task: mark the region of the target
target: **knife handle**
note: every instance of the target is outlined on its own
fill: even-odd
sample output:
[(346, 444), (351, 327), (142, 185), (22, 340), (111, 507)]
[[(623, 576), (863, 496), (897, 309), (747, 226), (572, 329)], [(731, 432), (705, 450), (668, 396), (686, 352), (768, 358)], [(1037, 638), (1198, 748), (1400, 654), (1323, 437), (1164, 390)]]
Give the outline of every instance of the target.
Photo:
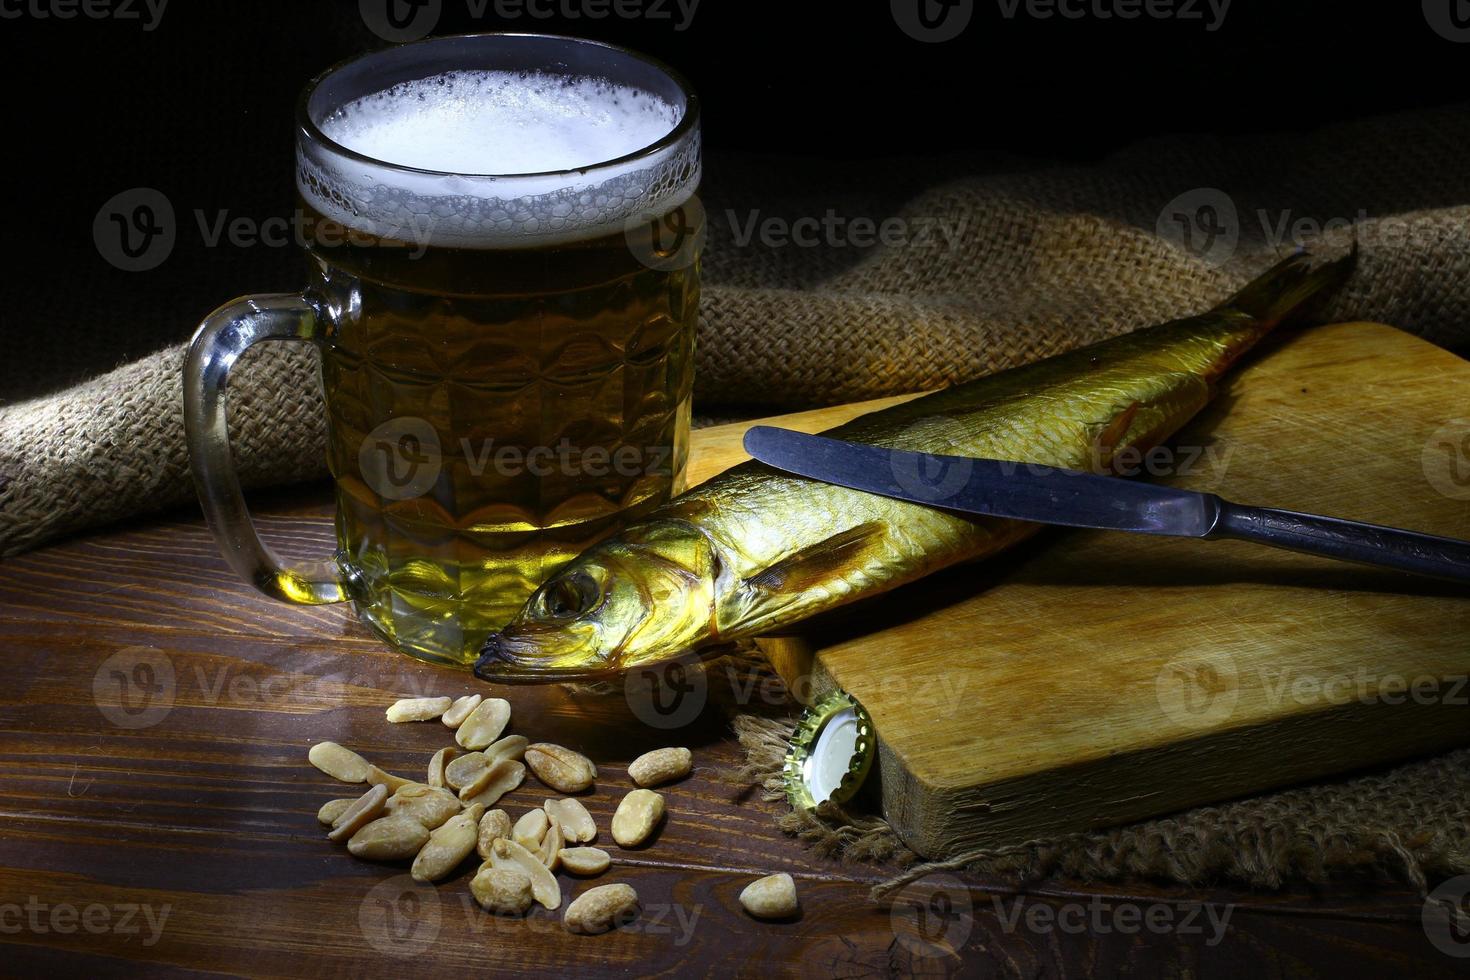
[(1221, 500), (1218, 519), (1207, 537), (1248, 540), (1300, 552), (1385, 567), (1461, 582), (1470, 582), (1470, 542), (1350, 520), (1261, 507), (1245, 506)]

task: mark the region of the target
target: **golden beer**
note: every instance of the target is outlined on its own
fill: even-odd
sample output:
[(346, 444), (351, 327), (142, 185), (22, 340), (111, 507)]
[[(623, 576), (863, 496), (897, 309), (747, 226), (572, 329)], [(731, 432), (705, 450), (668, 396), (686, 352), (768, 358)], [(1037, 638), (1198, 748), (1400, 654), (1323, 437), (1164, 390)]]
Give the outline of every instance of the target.
[(329, 458), (338, 500), (337, 530), (344, 561), (360, 573), (359, 609), (366, 620), (397, 645), (454, 660), (467, 659), (487, 634), (504, 624), (540, 582), (587, 546), (680, 491), (687, 454), (698, 285), (696, 266), (664, 270), (643, 264), (629, 238), (697, 232), (690, 209), (677, 209), (629, 232), (517, 251), (427, 246), (420, 254), (411, 242), (361, 242), (312, 249), (316, 267), (313, 289), (325, 306), (361, 311), (342, 320), (323, 347), (322, 368), (329, 424)]
[[(218, 309), (200, 328), (186, 366), (186, 428), (204, 510), (230, 563), (271, 596), (302, 603), (354, 600), (364, 621), (391, 643), (423, 659), (464, 665), (551, 572), (588, 546), (682, 490), (688, 443), (702, 217), (696, 194), (701, 171), (697, 100), (666, 67), (622, 48), (574, 39), (522, 34), (436, 38), (365, 55), (323, 74), (307, 90), (298, 109), (296, 186), (311, 274), (300, 296), (252, 296)], [(254, 535), (230, 461), (222, 406), (225, 376), (240, 351), (262, 339), (312, 340), (319, 348), (328, 425), (328, 461), (336, 489), (338, 553), (323, 562), (283, 562)]]

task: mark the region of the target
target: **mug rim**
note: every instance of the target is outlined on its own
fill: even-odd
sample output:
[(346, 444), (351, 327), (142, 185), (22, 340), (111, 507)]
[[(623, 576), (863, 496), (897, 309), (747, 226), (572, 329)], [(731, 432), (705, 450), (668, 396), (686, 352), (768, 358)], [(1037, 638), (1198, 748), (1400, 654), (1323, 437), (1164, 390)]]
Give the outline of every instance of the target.
[[(621, 45), (574, 36), (529, 32), (482, 32), (434, 36), (388, 48), (364, 52), (339, 61), (320, 72), (305, 85), (296, 102), (297, 132), (308, 140), (348, 159), (399, 172), (429, 176), (511, 181), (521, 179), (583, 176), (653, 156), (681, 142), (698, 126), (700, 109), (698, 96), (684, 75), (658, 59)], [(309, 104), (312, 97), (324, 82), (346, 68), (405, 49), (452, 41), (472, 41), (505, 38), (521, 38), (540, 41), (566, 42), (600, 48), (643, 63), (668, 77), (683, 94), (682, 117), (668, 132), (651, 143), (625, 154), (574, 168), (510, 173), (471, 173), (420, 168), (365, 154), (335, 140), (323, 132), (311, 115)]]

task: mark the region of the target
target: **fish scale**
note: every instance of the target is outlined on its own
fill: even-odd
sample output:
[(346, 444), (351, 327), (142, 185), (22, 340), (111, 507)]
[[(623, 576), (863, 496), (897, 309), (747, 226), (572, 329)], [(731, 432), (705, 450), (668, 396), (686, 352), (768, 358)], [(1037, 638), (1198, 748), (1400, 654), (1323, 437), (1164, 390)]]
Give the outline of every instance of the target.
[[(732, 468), (664, 505), (576, 558), (547, 581), (508, 625), (488, 639), (474, 670), (482, 678), (499, 681), (561, 680), (595, 676), (669, 660), (693, 648), (765, 633), (863, 597), (889, 590), (951, 565), (993, 555), (1035, 532), (1036, 524), (957, 513), (792, 476), (753, 461)], [(824, 433), (830, 437), (891, 448), (1083, 469), (1106, 467), (1119, 449), (1146, 451), (1168, 438), (1210, 401), (1220, 376), (1267, 332), (1347, 276), (1356, 254), (1319, 264), (1301, 252), (1283, 260), (1211, 312), (1144, 329), (931, 394), (857, 419)]]

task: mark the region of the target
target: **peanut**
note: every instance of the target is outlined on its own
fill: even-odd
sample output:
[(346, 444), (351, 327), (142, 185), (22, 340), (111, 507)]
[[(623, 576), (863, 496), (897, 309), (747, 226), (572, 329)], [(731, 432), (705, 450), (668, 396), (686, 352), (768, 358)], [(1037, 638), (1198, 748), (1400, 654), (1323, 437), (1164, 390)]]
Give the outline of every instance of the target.
[(777, 919), (790, 917), (798, 911), (798, 901), (793, 878), (786, 872), (759, 878), (745, 887), (740, 894), (739, 901), (747, 913), (754, 917), (764, 919)]
[(523, 759), (528, 742), (524, 736), (516, 735), (510, 735), (501, 738), (483, 750), (484, 755), (492, 762), (504, 759), (519, 761)]
[(445, 747), (437, 751), (431, 759), (428, 766), (427, 779), (427, 785), (437, 788), (442, 788), (446, 785), (445, 772), (446, 765), (460, 755), (460, 750), (456, 747)]
[(435, 788), (420, 784), (411, 784), (398, 790), (388, 799), (385, 811), (389, 814), (414, 820), (429, 830), (435, 830), (461, 811), (461, 804), (457, 797), (447, 789)]
[(508, 815), (504, 810), (494, 809), (486, 811), (479, 823), (477, 846), (477, 853), (484, 860), (489, 861), (493, 844), (496, 839), (511, 836), (512, 826)]
[(686, 748), (669, 747), (651, 751), (640, 756), (627, 767), (629, 775), (638, 787), (650, 787), (681, 778), (692, 770), (692, 753)]
[(594, 820), (581, 802), (575, 798), (549, 799), (542, 805), (552, 821), (561, 827), (564, 839), (568, 842), (575, 843), (589, 842), (595, 839), (597, 831)]
[(574, 874), (588, 876), (600, 874), (608, 869), (611, 863), (610, 855), (604, 850), (593, 847), (564, 848), (560, 852), (561, 867)]
[(369, 765), (365, 781), (372, 785), (385, 785), (392, 792), (396, 792), (405, 786), (416, 785), (414, 781), (388, 773), (375, 765)]
[(433, 831), (414, 859), (411, 869), (411, 874), (415, 881), (426, 882), (437, 881), (449, 875), (475, 848), (477, 837), (477, 824), (469, 815), (462, 813), (449, 818), (444, 824)]
[(476, 825), (480, 822), (486, 811), (486, 806), (482, 803), (477, 802), (465, 807), (462, 812), (469, 816)]
[(611, 822), (611, 830), (614, 840), (622, 847), (632, 847), (644, 842), (665, 814), (664, 798), (659, 794), (648, 789), (637, 789), (628, 793), (618, 805)]
[(490, 761), (482, 752), (474, 751), (456, 757), (445, 766), (444, 773), (445, 782), (451, 787), (457, 790), (471, 784), (483, 774), (490, 766)]
[(528, 911), (533, 901), (532, 883), (530, 877), (518, 870), (509, 868), (482, 867), (470, 881), (470, 889), (477, 902), (488, 911), (498, 914), (521, 915)]
[(535, 852), (543, 864), (551, 871), (557, 870), (564, 841), (561, 828), (553, 822), (549, 827), (544, 838)]
[(508, 838), (499, 838), (492, 845), (490, 863), (492, 868), (518, 870), (530, 878), (534, 899), (550, 911), (558, 908), (561, 901), (560, 887), (551, 872), (535, 854)]
[(442, 716), (452, 703), (449, 697), (402, 698), (386, 709), (387, 722), (398, 723), (434, 720)]
[(448, 709), (443, 712), (441, 720), (448, 728), (457, 729), (482, 701), (482, 694), (471, 694), (456, 699)]
[(330, 800), (319, 809), (317, 819), (325, 826), (332, 826), (336, 821), (356, 800), (351, 798)]
[(525, 762), (540, 781), (563, 793), (574, 793), (590, 788), (597, 774), (596, 765), (585, 756), (564, 747), (548, 743), (537, 743), (528, 746), (525, 751)]
[(548, 830), (550, 823), (548, 815), (542, 810), (530, 810), (517, 820), (510, 835), (513, 840), (530, 850), (534, 851), (539, 847)]
[(511, 707), (507, 700), (495, 698), (483, 699), (464, 720), (456, 731), (456, 740), (462, 747), (472, 750), (482, 749), (490, 745), (500, 737), (510, 719)]
[(371, 860), (399, 860), (414, 857), (430, 837), (430, 831), (414, 820), (400, 816), (384, 816), (364, 825), (348, 840), (348, 850), (355, 856)]
[(563, 920), (565, 928), (570, 932), (582, 934), (593, 934), (605, 932), (616, 926), (630, 922), (637, 916), (638, 898), (635, 890), (627, 884), (618, 883), (593, 887), (573, 901), (566, 909)]
[(525, 767), (522, 763), (512, 760), (502, 760), (496, 762), (485, 771), (482, 778), (471, 784), (460, 789), (459, 794), (461, 801), (467, 804), (479, 803), (487, 807), (493, 806), (503, 795), (519, 786), (524, 779)]
[(375, 820), (383, 813), (388, 794), (386, 787), (374, 786), (355, 801), (334, 821), (328, 837), (335, 841), (345, 840), (351, 837), (362, 827)]
[(344, 782), (353, 783), (361, 783), (367, 781), (371, 765), (362, 756), (331, 741), (325, 741), (312, 746), (309, 752), (309, 761), (322, 772)]

